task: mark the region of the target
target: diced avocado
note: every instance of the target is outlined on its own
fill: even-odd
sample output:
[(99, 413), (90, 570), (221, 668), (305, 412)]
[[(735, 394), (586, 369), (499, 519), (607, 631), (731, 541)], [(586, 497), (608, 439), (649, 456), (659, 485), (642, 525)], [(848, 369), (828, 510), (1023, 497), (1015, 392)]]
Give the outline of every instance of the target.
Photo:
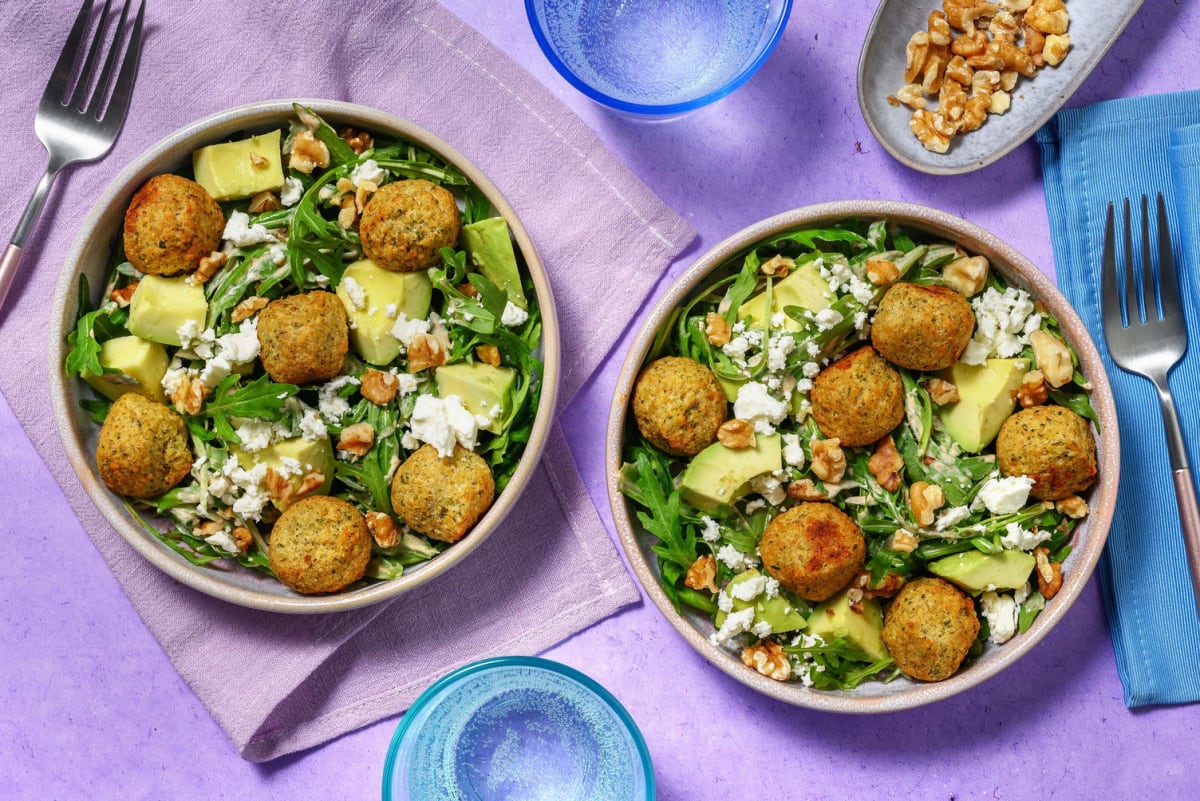
[[(391, 333), (397, 317), (402, 314), (411, 319), (423, 319), (428, 315), (432, 296), (432, 284), (425, 272), (394, 272), (383, 269), (370, 260), (364, 259), (348, 265), (335, 291), (343, 303), (352, 324), (350, 335), (352, 347), (365, 361), (373, 365), (387, 365), (400, 354), (401, 344)], [(349, 288), (348, 279), (362, 289), (361, 308)]]
[(782, 465), (781, 438), (779, 434), (757, 436), (754, 448), (731, 449), (719, 442), (713, 443), (695, 456), (684, 471), (680, 483), (681, 495), (686, 501), (702, 511), (711, 511), (730, 503), (744, 493), (747, 482), (759, 475), (781, 469)]
[(1002, 424), (1015, 408), (1015, 394), (1028, 368), (1028, 362), (1023, 359), (988, 359), (984, 365), (968, 365), (960, 362), (941, 372), (940, 377), (956, 385), (960, 400), (942, 407), (939, 412), (949, 435), (966, 451), (979, 452), (995, 438)]
[[(493, 366), (482, 362), (462, 363), (440, 366), (435, 369), (435, 378), (439, 398), (444, 399), (451, 395), (457, 395), (462, 401), (466, 409), (476, 415), (481, 415), (490, 419), (490, 423), (482, 428), (493, 433), (501, 433), (508, 422), (511, 411), (511, 391), (516, 381), (516, 371), (510, 368)], [(500, 411), (492, 414), (498, 406)]]
[(506, 292), (510, 301), (521, 309), (527, 309), (527, 302), (522, 288), (517, 260), (507, 224), (503, 217), (490, 217), (462, 226), (461, 235), (463, 244), (473, 263), (484, 276)]
[(196, 181), (217, 201), (243, 200), (264, 191), (277, 191), (284, 186), (280, 143), (281, 131), (274, 131), (244, 140), (210, 145), (193, 152), (193, 169)]
[[(733, 611), (741, 611), (753, 606), (755, 610), (755, 622), (766, 622), (770, 624), (772, 633), (780, 633), (802, 629), (807, 625), (802, 614), (794, 608), (791, 602), (781, 594), (768, 598), (764, 592), (747, 601), (735, 597), (729, 592), (732, 588), (760, 575), (758, 570), (750, 569), (732, 578), (726, 587), (726, 593), (730, 595), (733, 605)], [(724, 622), (727, 613), (719, 610), (714, 621), (718, 629)]]
[(1030, 554), (1012, 549), (990, 554), (975, 550), (965, 552), (948, 556), (929, 563), (928, 568), (930, 572), (967, 590), (980, 591), (991, 589), (1018, 589), (1026, 583), (1035, 565), (1035, 558)]
[(721, 387), (728, 401), (731, 403), (736, 402), (738, 393), (748, 379), (737, 380), (725, 378), (719, 375), (716, 375), (717, 380)]
[(299, 463), (301, 474), (288, 476), (294, 488), (299, 488), (305, 473), (318, 472), (324, 476), (324, 481), (320, 489), (311, 494), (328, 494), (331, 488), (336, 461), (331, 442), (328, 437), (311, 440), (300, 436), (276, 442), (253, 453), (248, 453), (236, 445), (230, 447), (231, 453), (236, 456), (239, 465), (248, 468), (256, 464), (264, 464), (273, 469), (285, 468), (285, 459), (294, 462), (287, 465), (289, 473), (295, 469), (295, 463)]
[(132, 335), (108, 340), (101, 344), (99, 356), (100, 365), (118, 371), (99, 375), (83, 373), (81, 377), (99, 393), (113, 401), (126, 392), (133, 392), (163, 403), (165, 398), (161, 381), (169, 366), (169, 359), (162, 345)]
[(887, 657), (888, 653), (882, 637), (883, 615), (879, 600), (865, 597), (859, 601), (860, 612), (851, 607), (846, 590), (817, 605), (808, 619), (808, 633), (822, 636), (827, 642), (842, 636), (848, 643), (862, 651), (873, 661)]
[[(766, 290), (745, 301), (738, 309), (738, 319), (747, 321), (758, 326), (765, 326), (771, 316), (782, 311), (788, 306), (799, 306), (814, 312), (830, 307), (833, 298), (828, 283), (821, 275), (818, 267), (812, 262), (806, 262), (799, 265), (784, 278), (773, 283), (770, 314), (766, 310)], [(791, 331), (800, 330), (801, 325), (789, 317), (784, 321), (784, 329)]]
[(202, 285), (190, 283), (184, 276), (170, 278), (146, 274), (139, 282), (131, 298), (127, 327), (132, 334), (162, 344), (176, 346), (181, 344), (179, 329), (189, 322), (194, 322), (198, 332), (205, 328), (208, 306)]

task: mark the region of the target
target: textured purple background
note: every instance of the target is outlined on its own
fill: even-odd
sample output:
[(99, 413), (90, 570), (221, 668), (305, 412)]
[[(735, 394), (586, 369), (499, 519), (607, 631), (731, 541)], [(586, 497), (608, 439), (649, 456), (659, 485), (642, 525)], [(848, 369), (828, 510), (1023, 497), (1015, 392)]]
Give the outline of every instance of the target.
[[(1199, 772), (1200, 706), (1129, 711), (1123, 703), (1095, 580), (1056, 632), (1009, 672), (937, 706), (871, 718), (841, 717), (789, 707), (745, 689), (693, 653), (653, 606), (645, 603), (599, 624), (545, 653), (590, 674), (614, 692), (639, 723), (653, 756), (661, 798), (948, 799), (1194, 798)], [(243, 762), (150, 637), (74, 519), (48, 520), (27, 487), (54, 488), (26, 442), (0, 441), (0, 685), (0, 798), (376, 798), (383, 759), (396, 719), (383, 721), (307, 753), (262, 765)], [(861, 39), (877, 2), (799, 3), (780, 46), (758, 75), (722, 103), (680, 121), (653, 125), (630, 122), (589, 104), (553, 72), (536, 47), (518, 0), (443, 0), (443, 4), (500, 46), (573, 108), (655, 192), (690, 221), (701, 236), (672, 274), (709, 246), (755, 220), (786, 208), (840, 198), (891, 198), (934, 205), (995, 231), (1052, 274), (1052, 262), (1036, 147), (1029, 143), (981, 173), (935, 179), (903, 168), (875, 143), (857, 111), (854, 75)], [(1200, 16), (1197, 3), (1147, 2), (1121, 40), (1070, 104), (1200, 86), (1196, 55)], [(607, 518), (603, 478), (603, 426), (619, 358), (613, 358), (565, 414), (566, 427), (589, 489)], [(230, 666), (232, 680), (254, 665)], [(9, 125), (26, 124), (10, 108)]]

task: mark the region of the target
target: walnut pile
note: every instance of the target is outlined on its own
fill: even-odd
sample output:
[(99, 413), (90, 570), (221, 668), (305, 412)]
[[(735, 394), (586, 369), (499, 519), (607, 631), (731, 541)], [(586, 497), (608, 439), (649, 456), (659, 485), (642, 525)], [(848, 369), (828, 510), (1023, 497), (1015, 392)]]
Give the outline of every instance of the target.
[(1062, 0), (943, 0), (943, 9), (930, 12), (926, 30), (914, 32), (906, 47), (905, 85), (887, 100), (894, 105), (905, 105), (913, 110), (909, 128), (928, 151), (946, 153), (954, 136), (981, 128), (989, 113), (1002, 114), (1009, 109), (1014, 88), (1021, 77), (1032, 78), (1041, 67), (1059, 65), (1070, 49), (1069, 14)]

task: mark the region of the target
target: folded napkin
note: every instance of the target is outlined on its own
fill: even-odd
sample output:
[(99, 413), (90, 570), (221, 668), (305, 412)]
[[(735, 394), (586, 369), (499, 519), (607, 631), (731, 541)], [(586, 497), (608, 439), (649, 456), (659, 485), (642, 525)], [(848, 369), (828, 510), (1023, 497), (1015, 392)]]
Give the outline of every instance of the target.
[(1062, 111), (1038, 133), (1058, 282), (1095, 338), (1108, 372), (1118, 408), (1122, 468), (1116, 512), (1100, 568), (1100, 578), (1118, 668), (1128, 707), (1200, 701), (1200, 628), (1190, 582), (1157, 399), (1151, 382), (1118, 369), (1109, 358), (1102, 331), (1099, 296), (1102, 243), (1107, 204), (1129, 196), (1136, 211), (1138, 197), (1162, 192), (1181, 234), (1174, 251), (1192, 347), (1170, 377), (1194, 473), (1200, 466), (1200, 187), (1200, 91), (1110, 101)]
[[(430, 0), (396, 0), (364, 4), (317, 0), (304, 4), (250, 4), (237, 0), (160, 0), (147, 6), (146, 37), (130, 116), (114, 151), (100, 164), (82, 166), (61, 178), (29, 249), (0, 327), (0, 388), (136, 609), (180, 672), (244, 757), (259, 762), (311, 746), (404, 709), (433, 679), (459, 664), (497, 653), (534, 654), (636, 600), (638, 596), (555, 427), (543, 463), (507, 522), (461, 565), (392, 603), (338, 615), (299, 617), (249, 611), (214, 600), (171, 582), (129, 548), (87, 500), (64, 455), (49, 415), (46, 358), (50, 301), (63, 259), (89, 206), (123, 165), (169, 131), (219, 109), (266, 98), (321, 97), (356, 102), (395, 113), (441, 136), (482, 169), (517, 209), (551, 275), (562, 332), (562, 406), (597, 367), (660, 275), (694, 235), (690, 227), (652, 194), (545, 88), (463, 23)], [(16, 220), (45, 158), (31, 131), (33, 112), (56, 55), (79, 0), (57, 0), (0, 17), (0, 73), (8, 77), (3, 104), (10, 121), (5, 158), (0, 160), (0, 220)]]

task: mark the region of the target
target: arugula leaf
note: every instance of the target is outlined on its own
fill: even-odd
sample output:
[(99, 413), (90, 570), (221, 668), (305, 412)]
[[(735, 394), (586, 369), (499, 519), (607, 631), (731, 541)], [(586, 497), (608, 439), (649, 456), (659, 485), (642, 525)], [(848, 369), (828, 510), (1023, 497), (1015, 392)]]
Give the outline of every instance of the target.
[(332, 127), (312, 109), (297, 103), (293, 103), (293, 110), (302, 123), (311, 130), (317, 139), (326, 145), (330, 153), (331, 165), (336, 166), (352, 162), (359, 158), (346, 140), (342, 139)]
[(266, 374), (239, 388), (234, 387), (243, 378), (235, 372), (221, 381), (201, 410), (201, 415), (211, 419), (217, 434), (228, 442), (236, 444), (242, 443), (229, 418), (253, 418), (275, 421), (281, 419), (286, 412), (285, 401), (296, 394), (299, 389), (296, 385), (274, 383)]

